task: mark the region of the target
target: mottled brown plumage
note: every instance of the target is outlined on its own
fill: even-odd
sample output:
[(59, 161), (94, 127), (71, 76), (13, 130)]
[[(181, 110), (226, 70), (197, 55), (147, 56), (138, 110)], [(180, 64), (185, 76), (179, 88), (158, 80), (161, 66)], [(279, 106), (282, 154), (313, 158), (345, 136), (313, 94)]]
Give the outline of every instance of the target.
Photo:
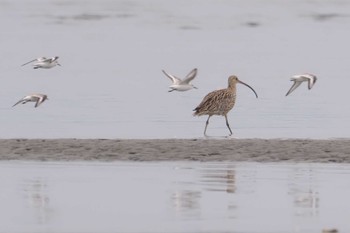
[(206, 132), (210, 117), (214, 115), (220, 115), (225, 117), (226, 124), (232, 136), (232, 131), (229, 125), (227, 117), (228, 112), (234, 107), (236, 99), (236, 83), (240, 83), (250, 88), (255, 94), (258, 99), (258, 97), (254, 89), (247, 84), (241, 81), (234, 75), (228, 78), (228, 86), (226, 89), (222, 89), (211, 92), (205, 96), (201, 103), (194, 109), (195, 113), (193, 114), (196, 116), (209, 115), (205, 125), (204, 135), (207, 137)]

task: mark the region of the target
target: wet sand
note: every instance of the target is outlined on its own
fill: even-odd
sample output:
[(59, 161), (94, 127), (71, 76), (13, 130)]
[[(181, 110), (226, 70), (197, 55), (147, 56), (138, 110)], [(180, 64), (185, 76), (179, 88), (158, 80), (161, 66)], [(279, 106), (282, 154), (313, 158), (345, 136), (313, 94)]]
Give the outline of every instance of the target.
[(350, 139), (319, 140), (305, 139), (190, 139), (156, 139), (146, 140), (132, 139), (128, 140), (106, 139), (2, 139), (0, 142), (0, 160), (22, 160), (53, 161), (85, 161), (89, 160), (102, 161), (201, 161), (245, 161), (268, 162), (288, 161), (293, 162), (318, 162), (325, 163), (329, 162), (342, 163), (350, 163)]

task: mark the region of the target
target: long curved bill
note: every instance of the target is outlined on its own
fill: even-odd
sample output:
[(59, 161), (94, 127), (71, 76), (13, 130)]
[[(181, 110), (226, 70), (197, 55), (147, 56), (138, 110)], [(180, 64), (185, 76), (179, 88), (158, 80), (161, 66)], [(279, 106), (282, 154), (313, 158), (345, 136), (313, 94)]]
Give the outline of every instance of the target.
[(258, 96), (256, 92), (252, 87), (245, 83), (239, 80), (237, 80), (237, 82), (242, 84), (246, 86), (251, 89), (254, 93), (256, 97), (257, 99), (258, 97)]

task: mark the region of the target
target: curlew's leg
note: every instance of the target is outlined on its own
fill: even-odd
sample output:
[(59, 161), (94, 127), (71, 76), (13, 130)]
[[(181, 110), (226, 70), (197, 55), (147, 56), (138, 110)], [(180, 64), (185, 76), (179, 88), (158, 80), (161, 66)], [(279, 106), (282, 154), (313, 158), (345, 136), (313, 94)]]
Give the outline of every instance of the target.
[(207, 120), (206, 123), (204, 133), (205, 136), (207, 136), (206, 132), (208, 124), (209, 124), (209, 120), (211, 116), (212, 115), (209, 115)]
[(227, 126), (230, 132), (230, 136), (229, 134), (230, 137), (232, 135), (232, 131), (229, 125), (227, 115), (223, 115), (225, 116), (226, 123), (226, 127)]

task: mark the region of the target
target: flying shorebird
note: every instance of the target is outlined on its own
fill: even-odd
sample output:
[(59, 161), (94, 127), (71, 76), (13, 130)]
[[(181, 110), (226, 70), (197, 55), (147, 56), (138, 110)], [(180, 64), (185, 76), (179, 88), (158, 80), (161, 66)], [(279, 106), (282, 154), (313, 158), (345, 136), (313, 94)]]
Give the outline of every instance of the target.
[(229, 136), (232, 136), (232, 131), (229, 125), (227, 115), (230, 110), (234, 107), (236, 99), (236, 84), (238, 83), (242, 84), (246, 86), (252, 90), (256, 96), (257, 99), (259, 97), (253, 88), (247, 84), (241, 81), (234, 75), (228, 78), (228, 86), (226, 89), (222, 89), (211, 92), (205, 96), (201, 103), (192, 111), (195, 111), (194, 116), (209, 115), (205, 125), (204, 134), (206, 136), (206, 132), (210, 117), (214, 115), (219, 115), (224, 116), (226, 121), (226, 125), (230, 132)]
[(30, 63), (35, 62), (33, 65), (34, 70), (35, 69), (42, 68), (48, 69), (53, 67), (57, 65), (60, 66), (61, 66), (57, 61), (59, 57), (57, 56), (51, 58), (41, 57), (34, 59), (21, 65), (22, 66), (26, 65)]
[(168, 87), (172, 90), (169, 90), (169, 92), (171, 92), (175, 90), (180, 91), (185, 91), (189, 90), (193, 88), (197, 89), (198, 88), (189, 83), (195, 78), (195, 77), (197, 73), (197, 69), (195, 68), (187, 75), (185, 79), (183, 79), (183, 80), (175, 76), (170, 74), (163, 70), (161, 71), (172, 81), (172, 85)]
[(41, 94), (30, 94), (32, 95), (28, 95), (24, 97), (12, 106), (13, 107), (20, 103), (24, 104), (28, 102), (36, 102), (35, 107), (35, 108), (37, 107), (46, 100), (48, 99), (47, 95)]
[(286, 96), (287, 96), (292, 92), (298, 87), (299, 87), (302, 82), (307, 81), (308, 83), (308, 89), (310, 90), (313, 86), (317, 80), (317, 77), (315, 75), (306, 73), (305, 74), (297, 75), (292, 76), (291, 81), (294, 81), (294, 83), (287, 93)]

